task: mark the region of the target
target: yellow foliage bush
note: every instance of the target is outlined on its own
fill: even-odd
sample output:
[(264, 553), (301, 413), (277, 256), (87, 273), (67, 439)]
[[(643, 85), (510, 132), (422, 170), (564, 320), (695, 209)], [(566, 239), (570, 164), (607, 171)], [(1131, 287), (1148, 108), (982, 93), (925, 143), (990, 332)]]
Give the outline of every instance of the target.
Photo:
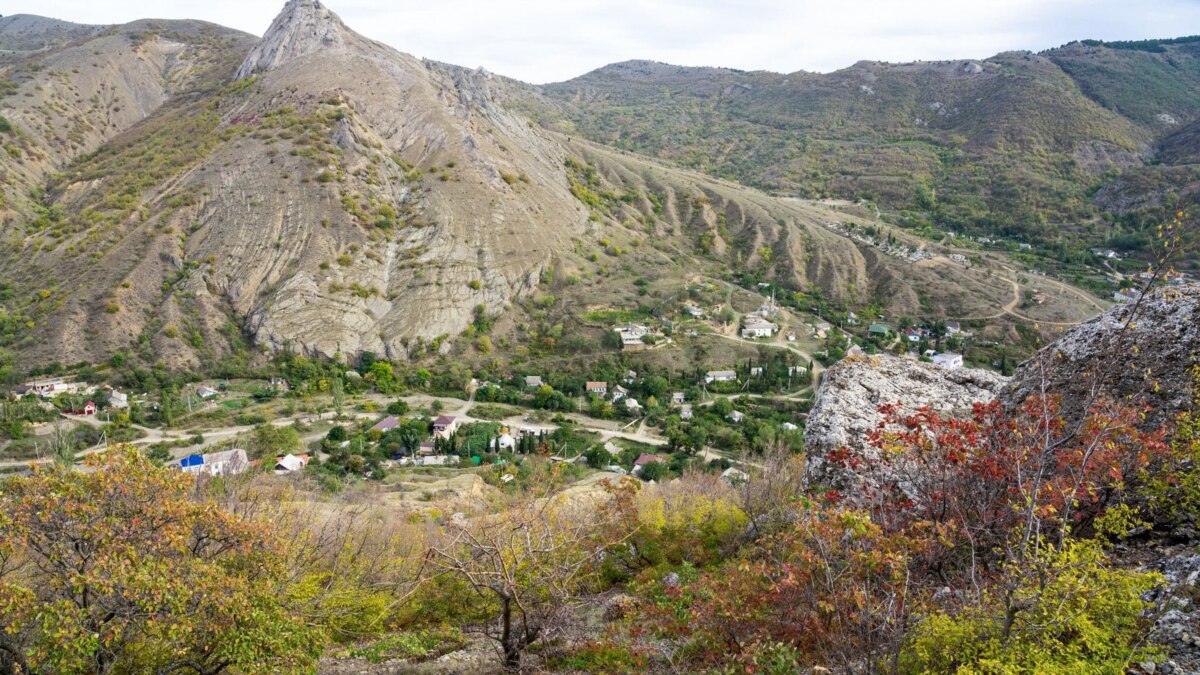
[(686, 561), (701, 566), (720, 561), (722, 555), (745, 530), (749, 519), (738, 503), (734, 491), (714, 476), (690, 475), (673, 484), (642, 490), (637, 497), (638, 516), (642, 526), (640, 546), (644, 555), (656, 564), (663, 562), (676, 565)]

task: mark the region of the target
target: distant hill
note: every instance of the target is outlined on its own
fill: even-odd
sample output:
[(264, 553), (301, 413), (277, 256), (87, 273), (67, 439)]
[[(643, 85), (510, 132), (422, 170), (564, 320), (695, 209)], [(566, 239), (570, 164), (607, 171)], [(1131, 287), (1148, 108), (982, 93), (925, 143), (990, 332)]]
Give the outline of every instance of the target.
[[(1196, 37), (1131, 43), (1076, 42), (1041, 53), (1010, 52), (989, 59), (899, 64), (864, 62), (831, 74), (750, 72), (708, 68), (689, 68), (639, 61), (610, 65), (569, 81), (538, 87), (516, 105), (546, 126), (769, 190), (791, 195), (869, 200), (894, 211), (911, 225), (932, 224), (944, 229), (1016, 237), (1077, 256), (1086, 255), (1085, 247), (1118, 234), (1102, 221), (1103, 207), (1091, 199), (1094, 192), (1117, 175), (1152, 161), (1157, 143), (1200, 117), (1200, 41)], [(1163, 216), (1162, 209), (1151, 209), (1141, 217), (1125, 218), (1120, 227), (1147, 229)]]
[(29, 53), (60, 47), (72, 41), (91, 36), (106, 30), (107, 26), (86, 25), (26, 14), (18, 14), (0, 17), (0, 59), (9, 59)]

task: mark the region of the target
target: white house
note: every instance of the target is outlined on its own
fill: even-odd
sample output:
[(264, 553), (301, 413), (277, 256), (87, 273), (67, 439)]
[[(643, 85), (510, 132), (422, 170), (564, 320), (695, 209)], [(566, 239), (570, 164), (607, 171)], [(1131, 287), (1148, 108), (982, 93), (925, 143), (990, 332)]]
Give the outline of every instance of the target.
[(208, 400), (216, 397), (219, 393), (218, 391), (206, 386), (201, 386), (196, 389), (197, 396), (204, 400)]
[(741, 333), (742, 337), (748, 339), (756, 338), (771, 337), (778, 329), (777, 325), (756, 315), (747, 315)]
[(947, 335), (953, 335), (957, 334), (961, 332), (961, 326), (960, 322), (951, 320), (946, 322), (945, 326)]
[(636, 371), (631, 370), (627, 370), (624, 380), (625, 384), (631, 385), (635, 384), (638, 376)]
[(682, 405), (679, 415), (682, 420), (691, 420), (693, 416), (692, 405)]
[(628, 332), (620, 332), (620, 334), (623, 350), (634, 351), (639, 350), (645, 347), (643, 336)]
[(507, 450), (512, 450), (515, 446), (515, 441), (511, 435), (504, 433), (490, 442), (490, 447), (494, 449)]
[(587, 381), (585, 388), (588, 393), (603, 396), (607, 394), (608, 390), (608, 386), (606, 382), (594, 381)]
[(309, 455), (298, 455), (288, 454), (277, 459), (274, 469), (275, 474), (284, 474), (299, 471), (307, 465), (309, 461)]
[(949, 353), (941, 353), (934, 355), (931, 359), (934, 364), (947, 369), (955, 369), (963, 367), (963, 357), (961, 354)]
[(763, 367), (757, 366), (752, 366), (750, 369), (750, 376), (761, 376), (763, 372)]
[(115, 409), (123, 409), (128, 407), (128, 394), (120, 392), (114, 389), (110, 391), (108, 398), (109, 406)]
[(542, 377), (534, 375), (529, 375), (524, 378), (525, 386), (528, 388), (537, 388), (542, 386), (543, 382)]
[(625, 397), (629, 394), (629, 390), (619, 384), (613, 387), (611, 399), (614, 403), (620, 400)]
[(205, 474), (211, 476), (236, 475), (245, 472), (250, 466), (247, 454), (244, 449), (236, 448), (230, 450), (212, 453), (190, 455), (179, 460), (177, 466), (185, 473), (196, 475)]
[(723, 370), (721, 371), (709, 371), (704, 378), (706, 383), (733, 381), (736, 380), (736, 372), (732, 370)]
[(740, 423), (744, 420), (745, 416), (741, 411), (733, 410), (727, 415), (727, 419), (735, 423)]
[(684, 403), (686, 399), (685, 392), (680, 391), (676, 391), (672, 393), (672, 404), (678, 404), (680, 405)]

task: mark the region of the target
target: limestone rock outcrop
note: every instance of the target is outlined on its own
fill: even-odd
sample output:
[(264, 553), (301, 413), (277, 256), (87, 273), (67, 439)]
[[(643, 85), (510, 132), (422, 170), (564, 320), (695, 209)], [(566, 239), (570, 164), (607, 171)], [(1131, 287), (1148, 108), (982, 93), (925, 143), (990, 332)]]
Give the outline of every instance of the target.
[(805, 428), (805, 440), (808, 478), (812, 482), (825, 485), (845, 486), (848, 482), (826, 458), (827, 452), (845, 447), (868, 453), (868, 437), (884, 419), (877, 407), (886, 404), (898, 404), (909, 411), (925, 406), (944, 414), (968, 413), (976, 402), (993, 401), (1007, 379), (990, 371), (963, 368), (948, 369), (913, 359), (888, 355), (847, 357), (825, 371)]
[(325, 7), (317, 0), (290, 0), (277, 17), (259, 42), (250, 52), (236, 74), (236, 78), (245, 78), (256, 73), (270, 70), (284, 63), (312, 54), (339, 51), (345, 52), (368, 43), (366, 39), (349, 30), (337, 15)]
[(1021, 366), (999, 396), (1006, 405), (1016, 405), (1031, 395), (1045, 391), (1060, 396), (1063, 416), (1077, 416), (1100, 395), (1148, 406), (1146, 425), (1151, 428), (1172, 419), (1190, 404), (1193, 384), (1190, 370), (1200, 356), (1200, 283), (1162, 288), (1149, 292), (1141, 301), (1118, 306), (1068, 331)]

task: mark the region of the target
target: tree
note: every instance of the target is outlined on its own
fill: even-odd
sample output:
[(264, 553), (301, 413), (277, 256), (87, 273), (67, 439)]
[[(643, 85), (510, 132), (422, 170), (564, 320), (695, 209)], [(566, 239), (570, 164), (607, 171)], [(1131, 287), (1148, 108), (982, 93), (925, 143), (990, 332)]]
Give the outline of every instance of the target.
[(614, 458), (610, 452), (602, 447), (593, 447), (586, 452), (584, 456), (588, 466), (594, 469), (602, 469), (610, 465), (614, 462)]
[[(418, 429), (410, 424), (405, 424), (397, 431), (401, 446), (410, 457), (415, 457), (419, 449), (421, 440), (424, 436), (424, 429)], [(420, 424), (423, 428), (423, 423)]]
[(723, 418), (727, 417), (734, 409), (731, 401), (726, 397), (719, 397), (714, 402), (712, 406), (713, 412)]
[(666, 467), (663, 463), (656, 461), (652, 461), (641, 465), (638, 476), (645, 481), (660, 481), (666, 473)]
[(70, 424), (56, 423), (51, 426), (51, 432), (48, 442), (51, 455), (57, 465), (67, 467), (72, 466), (76, 461), (76, 440), (73, 428)]
[(386, 361), (374, 361), (370, 367), (369, 375), (373, 382), (377, 391), (382, 394), (392, 394), (398, 391), (399, 387), (394, 375), (392, 364)]
[(340, 420), (343, 416), (345, 399), (344, 384), (342, 378), (339, 376), (333, 378), (330, 383), (330, 390), (336, 418)]
[(279, 426), (271, 424), (262, 424), (241, 439), (244, 448), (252, 458), (258, 459), (296, 453), (301, 450), (302, 444), (298, 431), (293, 426)]
[(120, 446), (87, 459), (95, 471), (85, 473), (55, 467), (8, 480), (0, 494), (0, 574), (0, 649), (22, 672), (71, 674), (128, 672), (216, 674), (232, 670), (242, 673), (298, 672), (312, 669), (321, 650), (321, 636), (288, 610), (280, 590), (287, 577), (282, 550), (271, 541), (269, 528), (226, 512), (209, 502), (192, 498), (194, 478), (157, 467), (131, 447)]
[(452, 521), (444, 540), (430, 547), (427, 556), (434, 569), (465, 582), (483, 609), (496, 618), (482, 626), (486, 636), (496, 642), (507, 670), (519, 670), (524, 652), (535, 642), (558, 627), (570, 603), (595, 582), (600, 560), (610, 551), (628, 540), (638, 528), (633, 498), (637, 487), (630, 480), (604, 484), (605, 496), (586, 503), (569, 500), (561, 494), (545, 498), (524, 497), (496, 515), (471, 521)]

